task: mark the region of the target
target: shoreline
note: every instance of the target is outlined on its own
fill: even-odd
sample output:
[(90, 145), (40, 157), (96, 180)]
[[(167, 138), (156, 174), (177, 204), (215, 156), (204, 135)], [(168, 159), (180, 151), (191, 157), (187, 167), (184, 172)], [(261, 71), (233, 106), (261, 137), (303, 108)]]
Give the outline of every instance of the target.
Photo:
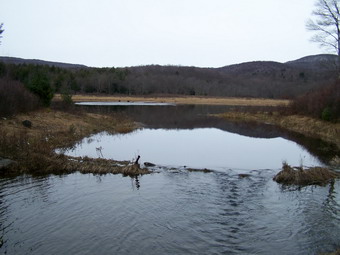
[[(107, 174), (107, 173), (128, 175), (132, 176), (150, 173), (148, 169), (138, 167), (131, 162), (127, 161), (120, 161), (98, 158), (100, 159), (92, 159), (85, 157), (80, 158), (66, 156), (63, 154), (57, 154), (54, 150), (72, 146), (84, 138), (96, 133), (103, 132), (114, 133), (128, 133), (138, 128), (137, 124), (127, 119), (120, 116), (111, 116), (88, 113), (70, 113), (47, 109), (43, 109), (25, 114), (20, 114), (11, 118), (0, 118), (0, 157), (4, 159), (9, 159), (13, 163), (1, 169), (0, 174), (14, 175), (23, 174), (66, 174), (74, 172), (101, 174)], [(33, 126), (26, 128), (23, 124), (24, 120), (29, 120)]]
[(324, 141), (335, 144), (340, 151), (340, 123), (333, 123), (320, 120), (305, 116), (297, 115), (281, 115), (278, 113), (273, 113), (259, 112), (255, 113), (241, 112), (237, 112), (233, 111), (231, 112), (223, 113), (214, 115), (214, 116), (230, 120), (237, 121), (252, 121), (279, 126), (288, 130), (296, 132), (301, 134), (307, 136), (318, 138)]
[[(148, 169), (134, 166), (132, 162), (101, 159), (75, 158), (55, 153), (55, 149), (68, 147), (72, 146), (84, 138), (96, 133), (105, 132), (114, 134), (131, 132), (139, 127), (136, 123), (118, 114), (112, 116), (82, 112), (66, 112), (48, 109), (44, 109), (23, 114), (8, 118), (0, 118), (0, 157), (17, 162), (7, 169), (7, 173), (21, 174), (25, 173), (34, 174), (61, 174), (75, 172), (101, 174), (110, 173), (128, 175), (137, 175), (151, 173)], [(254, 121), (278, 126), (311, 137), (316, 137), (336, 145), (340, 151), (340, 123), (331, 123), (303, 116), (293, 115), (285, 116), (275, 112), (258, 112), (254, 113), (233, 111), (220, 114), (214, 116), (234, 121)], [(255, 102), (256, 99), (232, 99), (240, 102)], [(32, 121), (32, 127), (25, 127), (22, 122), (26, 120)], [(157, 98), (158, 101), (169, 102), (164, 98)], [(193, 102), (194, 97), (189, 99), (185, 98), (186, 102)], [(133, 100), (139, 100), (147, 98), (138, 97)], [(216, 99), (215, 103), (220, 103), (222, 99)], [(5, 172), (4, 169), (0, 169), (0, 174)], [(228, 98), (226, 99), (229, 103), (233, 100)], [(98, 96), (92, 98), (97, 100)], [(108, 99), (114, 97), (104, 97)]]

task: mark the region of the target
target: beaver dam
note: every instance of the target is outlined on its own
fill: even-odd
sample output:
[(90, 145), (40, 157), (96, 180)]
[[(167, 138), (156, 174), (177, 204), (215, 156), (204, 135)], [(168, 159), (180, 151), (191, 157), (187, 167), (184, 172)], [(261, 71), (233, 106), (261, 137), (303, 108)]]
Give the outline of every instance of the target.
[(320, 186), (310, 185), (295, 189), (287, 189), (272, 179), (282, 170), (282, 162), (305, 167), (324, 167), (337, 154), (330, 145), (267, 125), (232, 123), (224, 120), (206, 117), (207, 113), (224, 112), (225, 108), (187, 106), (183, 107), (171, 106), (120, 106), (115, 107), (105, 106), (90, 108), (89, 111), (121, 112), (140, 123), (143, 128), (129, 134), (119, 135), (101, 133), (85, 138), (73, 147), (58, 151), (77, 160), (94, 158), (100, 163), (104, 158), (120, 167), (124, 160), (129, 168), (140, 154), (140, 168), (146, 168), (152, 173), (132, 177), (110, 174), (105, 175), (76, 173), (64, 175), (31, 176), (25, 175), (0, 179), (0, 207), (1, 237), (0, 253), (15, 254), (141, 254), (195, 254), (316, 254), (332, 252), (339, 248), (340, 238), (340, 183), (338, 179)]

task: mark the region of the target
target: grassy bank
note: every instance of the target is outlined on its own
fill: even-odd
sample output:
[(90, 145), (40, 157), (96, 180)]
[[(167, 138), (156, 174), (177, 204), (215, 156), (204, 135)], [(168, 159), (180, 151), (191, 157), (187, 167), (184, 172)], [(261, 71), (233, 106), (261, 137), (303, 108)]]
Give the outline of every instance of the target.
[[(9, 119), (3, 118), (0, 121), (0, 157), (11, 159), (17, 163), (9, 167), (6, 172), (19, 174), (23, 173), (42, 174), (54, 173), (57, 174), (78, 171), (86, 173), (122, 173), (127, 175), (131, 175), (147, 173), (147, 170), (134, 167), (131, 168), (128, 161), (120, 162), (112, 160), (81, 158), (74, 158), (54, 153), (55, 149), (71, 146), (85, 137), (98, 132), (105, 131), (112, 133), (128, 133), (136, 128), (135, 123), (121, 116), (106, 116), (97, 114), (85, 113), (69, 113), (44, 109), (26, 114), (18, 115)], [(22, 122), (27, 119), (32, 123), (32, 127), (25, 127)]]
[[(274, 106), (287, 105), (289, 102), (289, 100), (264, 99), (258, 98), (229, 98), (209, 97), (187, 96), (163, 96), (155, 97), (147, 96), (149, 97), (135, 96), (109, 96), (87, 95), (74, 95), (71, 99), (75, 102), (108, 102), (112, 101), (131, 102), (150, 102), (163, 103), (186, 104), (196, 104), (217, 105), (240, 106)], [(54, 100), (61, 100), (61, 96), (56, 94)]]
[(309, 117), (296, 115), (288, 115), (290, 116), (281, 115), (278, 113), (268, 113), (260, 112), (256, 113), (242, 112), (227, 112), (216, 116), (231, 120), (242, 121), (255, 121), (270, 124), (276, 125), (295, 132), (303, 134), (307, 136), (319, 138), (325, 141), (333, 143), (337, 145), (340, 150), (340, 123), (333, 123), (324, 121)]

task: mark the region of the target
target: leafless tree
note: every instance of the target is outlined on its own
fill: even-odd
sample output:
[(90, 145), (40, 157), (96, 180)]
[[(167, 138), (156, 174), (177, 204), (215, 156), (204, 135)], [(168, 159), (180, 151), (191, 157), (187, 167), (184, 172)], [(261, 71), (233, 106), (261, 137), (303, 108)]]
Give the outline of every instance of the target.
[(312, 37), (312, 41), (320, 44), (321, 47), (331, 48), (336, 51), (340, 57), (340, 30), (339, 26), (340, 18), (340, 0), (317, 0), (315, 4), (316, 9), (313, 12), (314, 19), (309, 19), (306, 25), (307, 29), (317, 33)]
[[(0, 39), (2, 38), (1, 34), (4, 32), (4, 29), (2, 29), (3, 25), (3, 23), (1, 23), (0, 26)], [(1, 43), (1, 39), (0, 41), (0, 45)]]

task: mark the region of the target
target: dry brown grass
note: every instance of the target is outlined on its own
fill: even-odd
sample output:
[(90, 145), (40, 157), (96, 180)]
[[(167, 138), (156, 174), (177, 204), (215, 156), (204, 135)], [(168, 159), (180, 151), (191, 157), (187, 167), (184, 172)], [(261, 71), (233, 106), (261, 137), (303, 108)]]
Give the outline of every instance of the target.
[(277, 125), (292, 131), (296, 132), (301, 133), (308, 136), (320, 138), (320, 139), (336, 144), (340, 149), (340, 123), (333, 123), (320, 120), (310, 117), (295, 115), (285, 116), (278, 113), (270, 113), (260, 112), (256, 113), (240, 112), (227, 112), (216, 116), (228, 119), (239, 121), (255, 121), (270, 124)]
[(340, 255), (340, 249), (339, 249), (333, 252), (327, 253), (322, 253), (319, 255)]
[[(288, 105), (290, 100), (263, 99), (259, 98), (233, 98), (211, 97), (185, 96), (163, 96), (155, 97), (147, 96), (149, 97), (133, 96), (109, 96), (87, 95), (74, 95), (71, 99), (75, 102), (120, 102), (150, 102), (163, 103), (186, 104), (197, 104), (216, 105), (239, 106), (275, 106)], [(54, 100), (61, 100), (61, 96), (56, 94)]]
[(339, 174), (328, 169), (329, 168), (318, 167), (314, 167), (306, 169), (299, 167), (294, 168), (290, 166), (286, 163), (283, 163), (282, 170), (272, 179), (280, 184), (304, 186), (309, 185), (324, 185), (335, 179), (339, 177)]
[[(68, 113), (46, 110), (42, 110), (23, 115), (19, 115), (10, 119), (0, 119), (0, 156), (11, 159), (17, 162), (8, 172), (17, 174), (26, 173), (46, 174), (53, 173), (57, 174), (78, 171), (84, 173), (94, 173), (98, 174), (111, 173), (121, 173), (127, 175), (143, 174), (148, 172), (146, 169), (136, 168), (127, 168), (128, 162), (120, 162), (111, 160), (82, 158), (74, 158), (56, 154), (55, 149), (74, 145), (78, 141), (85, 137), (98, 132), (105, 131), (113, 133), (132, 131), (137, 127), (135, 123), (121, 117), (117, 117), (94, 114), (86, 114), (76, 115)], [(22, 120), (29, 119), (32, 123), (32, 128), (27, 128), (22, 125)]]

